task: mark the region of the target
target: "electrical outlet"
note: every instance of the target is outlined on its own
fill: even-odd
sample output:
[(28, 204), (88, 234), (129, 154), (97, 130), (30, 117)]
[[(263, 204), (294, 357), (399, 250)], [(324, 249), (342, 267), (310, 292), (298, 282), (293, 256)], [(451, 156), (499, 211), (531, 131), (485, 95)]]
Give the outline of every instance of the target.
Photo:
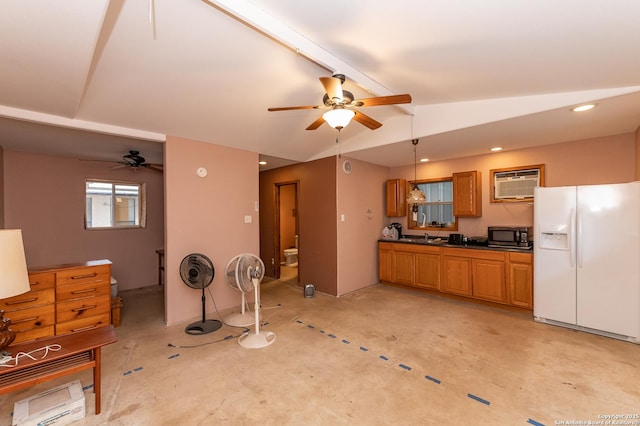
[(247, 223), (252, 223), (252, 216), (250, 215), (245, 215), (244, 218), (244, 223), (249, 224)]

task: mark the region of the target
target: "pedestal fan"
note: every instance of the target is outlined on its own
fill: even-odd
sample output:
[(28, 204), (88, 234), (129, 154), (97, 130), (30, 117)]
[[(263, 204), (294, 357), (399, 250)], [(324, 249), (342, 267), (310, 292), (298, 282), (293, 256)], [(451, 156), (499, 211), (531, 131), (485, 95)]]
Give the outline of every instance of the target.
[(209, 258), (203, 254), (198, 253), (194, 253), (186, 256), (182, 261), (180, 265), (180, 274), (181, 278), (186, 285), (195, 289), (202, 289), (202, 321), (195, 322), (187, 326), (184, 331), (188, 334), (205, 334), (213, 332), (219, 329), (222, 325), (221, 321), (212, 319), (206, 319), (206, 307), (205, 288), (209, 286), (213, 280), (215, 273), (213, 264)]
[[(241, 312), (231, 314), (223, 319), (226, 325), (237, 327), (247, 327), (254, 324), (254, 313), (246, 309), (247, 305), (246, 298), (247, 291), (244, 291), (238, 284), (238, 280), (237, 276), (238, 272), (237, 268), (238, 256), (236, 256), (229, 261), (225, 270), (225, 280), (228, 285), (235, 290), (239, 290), (242, 296), (241, 299)], [(253, 291), (250, 288), (248, 291)]]
[(249, 331), (240, 336), (238, 341), (240, 345), (246, 348), (260, 348), (268, 346), (274, 342), (276, 337), (275, 333), (267, 331), (260, 331), (260, 283), (264, 275), (264, 265), (261, 259), (253, 254), (241, 254), (231, 259), (226, 268), (225, 277), (229, 277), (235, 287), (243, 293), (254, 291), (254, 314), (255, 328), (253, 332)]

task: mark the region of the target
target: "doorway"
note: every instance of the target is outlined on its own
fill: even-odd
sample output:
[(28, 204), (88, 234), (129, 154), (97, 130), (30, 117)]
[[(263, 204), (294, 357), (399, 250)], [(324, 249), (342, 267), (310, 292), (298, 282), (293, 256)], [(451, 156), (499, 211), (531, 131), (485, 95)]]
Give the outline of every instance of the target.
[(276, 183), (276, 222), (274, 239), (275, 264), (275, 275), (278, 280), (296, 283), (297, 285), (299, 278), (299, 257), (298, 196), (298, 181), (292, 182)]

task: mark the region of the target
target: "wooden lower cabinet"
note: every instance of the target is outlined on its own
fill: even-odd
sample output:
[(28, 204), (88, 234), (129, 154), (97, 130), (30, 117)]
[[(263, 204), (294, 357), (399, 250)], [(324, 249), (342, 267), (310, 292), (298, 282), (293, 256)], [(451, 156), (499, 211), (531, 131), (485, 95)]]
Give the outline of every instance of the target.
[(17, 343), (110, 325), (110, 291), (111, 261), (101, 260), (77, 264), (68, 264), (29, 271), (30, 291), (24, 294), (0, 300), (0, 309), (5, 310), (5, 317), (11, 319), (11, 329), (17, 333), (13, 343)]
[(391, 243), (384, 243), (380, 242), (378, 250), (378, 261), (379, 279), (382, 281), (393, 282), (393, 252)]
[(466, 296), (472, 296), (472, 290), (471, 259), (453, 254), (442, 254), (442, 282), (441, 291)]
[(440, 287), (440, 279), (441, 275), (440, 270), (440, 252), (439, 248), (429, 247), (424, 247), (422, 252), (415, 253), (415, 286), (429, 289), (438, 290)]
[(427, 289), (455, 295), (528, 309), (533, 308), (532, 287), (533, 281), (532, 254), (494, 250), (430, 246), (417, 244), (387, 243), (379, 242), (379, 280), (400, 285)]
[(509, 268), (508, 272), (509, 294), (509, 304), (528, 309), (533, 309), (533, 255), (529, 253), (509, 253)]

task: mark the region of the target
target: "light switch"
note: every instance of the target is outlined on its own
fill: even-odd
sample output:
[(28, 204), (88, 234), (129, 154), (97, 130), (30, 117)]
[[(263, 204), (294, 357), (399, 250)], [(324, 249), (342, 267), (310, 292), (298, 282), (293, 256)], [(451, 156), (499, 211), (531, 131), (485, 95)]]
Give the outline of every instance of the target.
[(245, 215), (244, 218), (244, 223), (252, 223), (252, 216), (250, 215)]
[(343, 214), (341, 214), (340, 218), (341, 222), (344, 222), (345, 220), (345, 215)]

